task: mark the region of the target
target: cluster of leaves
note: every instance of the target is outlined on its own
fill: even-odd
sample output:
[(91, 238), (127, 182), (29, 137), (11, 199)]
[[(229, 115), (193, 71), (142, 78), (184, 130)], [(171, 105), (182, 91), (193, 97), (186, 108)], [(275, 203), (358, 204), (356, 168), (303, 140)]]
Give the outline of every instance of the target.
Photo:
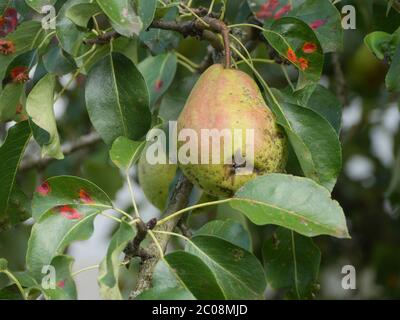
[(389, 34), (385, 32), (379, 31), (374, 32), (370, 34), (365, 38), (365, 42), (369, 49), (374, 53), (377, 58), (381, 60), (385, 60), (390, 66), (386, 79), (386, 85), (389, 91), (400, 91), (400, 27), (393, 34)]
[[(172, 90), (185, 86), (174, 81), (179, 64), (192, 69), (177, 51), (183, 36), (171, 31), (148, 28), (154, 19), (173, 20), (197, 19), (190, 9), (182, 15), (178, 2), (147, 0), (42, 0), (4, 1), (0, 3), (1, 16), (6, 25), (2, 30), (5, 34), (0, 41), (0, 76), (3, 82), (0, 91), (0, 121), (16, 121), (0, 150), (0, 228), (6, 228), (32, 217), (35, 221), (28, 245), (25, 273), (10, 273), (4, 260), (0, 261), (0, 270), (10, 277), (10, 286), (0, 291), (0, 297), (15, 294), (15, 285), (24, 298), (36, 297), (39, 292), (49, 299), (76, 299), (76, 289), (71, 273), (72, 259), (63, 253), (72, 242), (88, 239), (93, 232), (93, 222), (96, 216), (112, 209), (123, 214), (118, 230), (112, 237), (106, 257), (100, 265), (99, 285), (104, 298), (122, 299), (118, 283), (121, 252), (136, 235), (135, 220), (114, 205), (109, 196), (95, 184), (77, 177), (63, 176), (50, 178), (38, 187), (31, 203), (16, 184), (17, 170), (32, 136), (41, 149), (43, 156), (64, 159), (53, 106), (66, 89), (59, 89), (57, 78), (72, 73), (74, 81), (80, 74), (86, 76), (85, 98), (88, 115), (93, 126), (110, 149), (110, 159), (128, 175), (129, 170), (136, 162), (143, 148), (146, 132), (159, 122), (176, 119), (187, 95), (186, 90)], [(261, 31), (265, 41), (280, 57), (284, 73), (288, 64), (299, 73), (295, 86), (288, 78), (288, 88), (271, 89), (253, 65), (253, 56), (246, 57), (238, 40), (232, 43), (233, 52), (246, 63), (260, 82), (278, 123), (284, 128), (290, 142), (291, 154), (287, 171), (295, 175), (275, 174), (262, 176), (248, 183), (230, 199), (223, 200), (256, 225), (277, 225), (279, 229), (264, 243), (262, 264), (253, 252), (249, 232), (238, 222), (217, 220), (206, 223), (191, 239), (185, 238), (185, 249), (165, 255), (156, 266), (153, 279), (153, 288), (139, 295), (141, 299), (169, 298), (206, 299), (262, 299), (267, 285), (286, 291), (290, 298), (309, 298), (315, 291), (321, 254), (310, 237), (325, 235), (341, 238), (349, 238), (344, 211), (330, 196), (342, 167), (341, 145), (339, 140), (341, 112), (340, 102), (330, 91), (319, 84), (326, 54), (340, 50), (342, 45), (341, 19), (337, 8), (328, 0), (253, 0), (232, 2), (212, 1), (214, 9), (223, 12), (232, 29), (246, 27), (256, 20), (251, 26)], [(369, 40), (374, 50), (384, 56), (399, 55), (396, 35), (378, 35)], [(34, 18), (43, 6), (51, 4), (57, 8), (56, 28), (47, 30)], [(55, 288), (46, 289), (41, 285), (42, 267), (50, 264), (58, 270)], [(394, 62), (388, 76), (389, 88), (398, 84), (398, 66)], [(101, 44), (97, 40), (112, 30), (120, 35)], [(204, 5), (208, 1), (193, 1), (192, 6)], [(16, 17), (10, 7), (19, 12)]]
[[(364, 42), (367, 47), (377, 59), (381, 60), (387, 67), (387, 73), (385, 79), (385, 84), (388, 91), (396, 97), (395, 95), (400, 92), (400, 25), (394, 32), (390, 33), (383, 31), (375, 31), (369, 34), (364, 38)], [(386, 192), (386, 198), (390, 200), (396, 195), (400, 183), (399, 174), (400, 167), (399, 165), (400, 157), (398, 153), (394, 168), (394, 172), (389, 186)], [(386, 14), (387, 16), (392, 9), (400, 13), (400, 6), (399, 2), (390, 0), (387, 5), (387, 10)], [(397, 205), (397, 199), (394, 204)]]

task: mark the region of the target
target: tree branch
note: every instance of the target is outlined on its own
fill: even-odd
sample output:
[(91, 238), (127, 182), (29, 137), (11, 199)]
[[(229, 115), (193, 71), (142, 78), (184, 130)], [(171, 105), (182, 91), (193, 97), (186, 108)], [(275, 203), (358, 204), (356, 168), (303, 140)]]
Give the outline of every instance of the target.
[(142, 247), (141, 249), (141, 244), (145, 239), (148, 233), (148, 231), (154, 229), (157, 223), (157, 219), (155, 217), (145, 224), (141, 219), (136, 225), (137, 233), (135, 237), (128, 245), (124, 251), (125, 255), (125, 260), (128, 261), (135, 257), (140, 257), (142, 260), (142, 262), (153, 257), (148, 253)]
[[(151, 24), (150, 28), (156, 28), (160, 29), (177, 31), (187, 38), (187, 36), (200, 37), (207, 37), (211, 44), (215, 49), (219, 50), (223, 49), (219, 46), (214, 43), (220, 43), (220, 41), (215, 41), (215, 38), (209, 33), (206, 32), (209, 31), (220, 33), (223, 39), (224, 46), (225, 52), (225, 66), (229, 69), (231, 62), (231, 55), (229, 33), (229, 29), (224, 22), (220, 20), (213, 17), (207, 16), (203, 16), (202, 21), (198, 20), (184, 21), (183, 22), (171, 21), (156, 20)], [(210, 41), (211, 39), (214, 41)]]
[[(75, 141), (64, 144), (61, 148), (63, 155), (67, 156), (79, 150), (80, 150), (92, 147), (96, 145), (102, 141), (99, 135), (93, 132), (87, 135), (81, 137)], [(57, 159), (46, 157), (45, 158), (33, 159), (27, 159), (23, 161), (20, 167), (19, 171), (21, 172), (28, 171), (34, 168), (43, 168), (47, 166), (51, 163)]]
[[(201, 21), (196, 19), (188, 21), (173, 21), (157, 20), (153, 21), (149, 28), (167, 30), (179, 32), (185, 37), (191, 36), (192, 37), (197, 37), (209, 41), (214, 48), (219, 51), (225, 51), (225, 66), (230, 68), (231, 59), (231, 55), (229, 33), (229, 29), (224, 22), (212, 16), (204, 16)], [(111, 31), (95, 38), (83, 40), (85, 44), (90, 45), (97, 44), (101, 45), (109, 43), (111, 40), (120, 36), (117, 32)], [(224, 45), (222, 46), (219, 38), (213, 32), (221, 34)]]
[(333, 53), (332, 56), (332, 63), (334, 67), (335, 83), (336, 94), (341, 103), (343, 107), (346, 105), (347, 99), (347, 92), (345, 77), (342, 68), (339, 55), (338, 53)]
[[(149, 258), (142, 262), (139, 273), (136, 288), (130, 293), (130, 299), (135, 299), (139, 294), (148, 289), (151, 288), (154, 269), (161, 257), (156, 245), (152, 242), (146, 250), (146, 254)], [(186, 177), (182, 174), (176, 183), (175, 188), (170, 197), (168, 207), (165, 212), (164, 216), (167, 216), (186, 207), (188, 204), (190, 194), (192, 190), (193, 186)], [(178, 224), (180, 217), (168, 221), (164, 224), (157, 227), (153, 230), (172, 232)], [(169, 235), (154, 233), (163, 251), (165, 252), (170, 238)]]
[(107, 44), (112, 40), (121, 36), (115, 31), (111, 31), (106, 33), (105, 33), (102, 35), (97, 36), (96, 38), (92, 38), (83, 40), (83, 43), (86, 45), (95, 45), (93, 44), (99, 45), (103, 45)]

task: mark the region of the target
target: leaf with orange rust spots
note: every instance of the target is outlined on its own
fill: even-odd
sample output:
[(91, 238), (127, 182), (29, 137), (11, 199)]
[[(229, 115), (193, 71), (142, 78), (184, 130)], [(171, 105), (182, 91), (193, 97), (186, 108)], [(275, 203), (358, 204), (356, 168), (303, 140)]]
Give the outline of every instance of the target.
[[(311, 28), (301, 20), (296, 18), (288, 17), (280, 19), (273, 23), (271, 27), (263, 33), (265, 37), (274, 49), (282, 56), (289, 60), (295, 67), (299, 69), (299, 80), (297, 86), (298, 91), (308, 85), (316, 83), (319, 81), (321, 76), (324, 62), (324, 58), (321, 46), (315, 34)], [(310, 44), (313, 44), (313, 50), (310, 50)], [(307, 52), (304, 52), (305, 45)]]
[(72, 257), (65, 255), (58, 255), (52, 259), (50, 265), (56, 269), (55, 278), (55, 286), (48, 289), (41, 288), (44, 295), (47, 300), (77, 300), (77, 291), (75, 282), (72, 276), (72, 268), (74, 261)]
[(263, 21), (268, 29), (276, 20), (286, 17), (293, 17), (301, 20), (310, 26), (314, 31), (325, 53), (337, 51), (342, 49), (343, 35), (343, 30), (341, 24), (341, 16), (338, 10), (330, 0), (247, 0), (251, 9), (258, 20)]
[[(97, 207), (77, 205), (73, 205), (51, 209), (41, 216), (40, 220), (34, 224), (28, 244), (26, 259), (27, 268), (34, 278), (41, 282), (43, 276), (42, 271), (43, 267), (51, 264), (53, 258), (64, 253), (65, 249), (73, 242), (86, 240), (92, 235), (94, 228), (93, 223), (95, 218), (103, 210)], [(71, 211), (74, 216), (67, 216)], [(79, 213), (79, 220), (76, 214)], [(68, 212), (64, 211), (68, 208)]]
[(109, 209), (113, 207), (110, 198), (99, 187), (87, 180), (76, 177), (68, 176), (52, 177), (43, 183), (37, 188), (32, 201), (32, 210), (33, 218), (38, 222), (44, 214), (53, 208), (65, 206), (72, 206), (76, 205), (78, 211), (80, 211), (79, 206), (90, 206), (102, 209)]

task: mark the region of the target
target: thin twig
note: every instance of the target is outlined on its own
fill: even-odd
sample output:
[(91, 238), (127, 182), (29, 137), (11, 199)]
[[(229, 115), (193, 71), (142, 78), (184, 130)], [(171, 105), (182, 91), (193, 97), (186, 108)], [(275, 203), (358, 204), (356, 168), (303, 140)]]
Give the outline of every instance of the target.
[[(136, 288), (130, 293), (130, 299), (134, 299), (141, 293), (151, 287), (151, 285), (154, 268), (160, 259), (160, 247), (162, 252), (165, 252), (168, 243), (171, 235), (163, 234), (155, 234), (158, 244), (152, 242), (146, 250), (146, 254), (152, 257), (143, 262), (140, 268)], [(173, 192), (170, 197), (168, 206), (165, 215), (169, 215), (184, 208), (188, 205), (189, 197), (192, 190), (193, 186), (184, 175), (181, 175), (176, 184)], [(172, 219), (160, 226), (155, 227), (154, 231), (159, 231), (172, 232), (178, 224), (180, 217)]]
[[(157, 20), (153, 21), (149, 28), (150, 29), (154, 28), (158, 29), (175, 31), (180, 33), (185, 37), (196, 37), (208, 40), (213, 47), (217, 50), (225, 49), (225, 66), (230, 68), (231, 60), (230, 42), (229, 35), (230, 30), (224, 22), (212, 16), (204, 16), (200, 20), (196, 19), (188, 21), (173, 21)], [(87, 39), (83, 42), (88, 45), (98, 44), (100, 45), (109, 43), (112, 40), (120, 36), (117, 32), (111, 31), (95, 38)], [(209, 32), (210, 31), (221, 34), (224, 45), (222, 48), (220, 44), (221, 42), (216, 35)]]
[[(171, 21), (156, 20), (151, 24), (150, 28), (155, 28), (176, 31), (180, 33), (184, 36), (203, 37), (203, 33), (209, 38), (211, 37), (209, 33), (204, 33), (204, 31), (211, 31), (215, 32), (220, 33), (223, 39), (225, 51), (225, 66), (228, 67), (230, 66), (230, 60), (231, 56), (229, 34), (229, 29), (224, 22), (215, 18), (209, 17), (207, 16), (202, 18), (202, 21), (206, 21), (207, 25), (198, 20), (184, 21), (183, 22)], [(210, 43), (215, 47), (215, 42)]]
[[(61, 147), (62, 153), (67, 156), (79, 150), (90, 148), (96, 145), (101, 142), (101, 138), (98, 134), (93, 132), (87, 135), (81, 137), (73, 142), (69, 142), (65, 144)], [(38, 159), (25, 159), (22, 163), (20, 167), (20, 172), (28, 171), (34, 168), (43, 168), (47, 166), (55, 160), (54, 158), (45, 157)]]

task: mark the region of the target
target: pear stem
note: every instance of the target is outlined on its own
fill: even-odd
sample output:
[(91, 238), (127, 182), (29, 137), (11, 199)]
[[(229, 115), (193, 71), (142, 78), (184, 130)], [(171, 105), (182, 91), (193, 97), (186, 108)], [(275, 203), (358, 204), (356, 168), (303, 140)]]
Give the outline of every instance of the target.
[[(231, 58), (230, 39), (229, 34), (230, 36), (230, 30), (228, 26), (221, 20), (209, 16), (205, 16), (204, 18), (203, 16), (203, 21), (207, 23), (210, 26), (207, 29), (214, 32), (220, 33), (222, 37), (224, 45), (225, 51), (225, 68), (230, 68), (231, 66)], [(197, 25), (197, 28), (201, 27)]]
[(222, 28), (221, 33), (224, 42), (225, 52), (225, 68), (229, 69), (231, 66), (231, 52), (230, 45), (229, 32), (229, 28), (226, 27), (226, 25)]

